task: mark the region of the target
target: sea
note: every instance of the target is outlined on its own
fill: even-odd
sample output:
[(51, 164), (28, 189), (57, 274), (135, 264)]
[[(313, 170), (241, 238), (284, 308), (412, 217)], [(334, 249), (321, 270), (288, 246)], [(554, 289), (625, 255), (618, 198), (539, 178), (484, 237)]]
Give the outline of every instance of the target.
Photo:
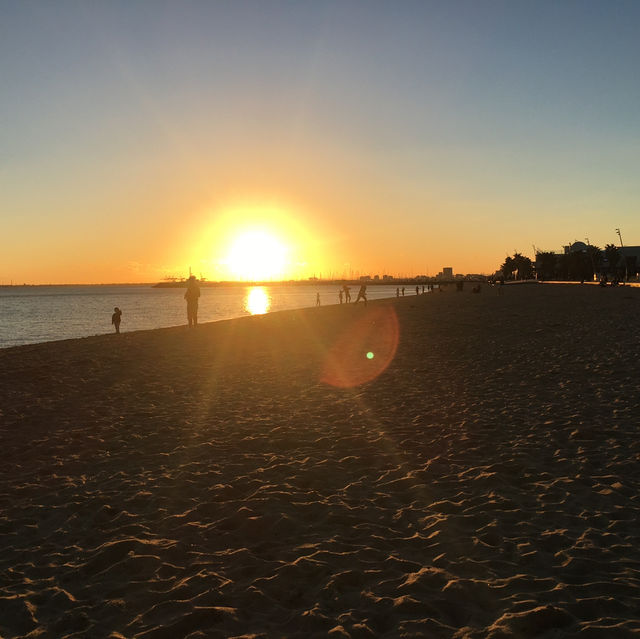
[[(0, 286), (0, 348), (90, 336), (112, 332), (111, 316), (116, 306), (122, 310), (121, 332), (161, 328), (186, 324), (186, 304), (184, 300), (185, 288), (155, 288), (149, 284), (139, 285), (28, 286)], [(256, 314), (315, 306), (319, 295), (321, 305), (338, 304), (339, 285), (305, 284), (291, 285), (279, 284), (270, 286), (202, 286), (198, 318), (201, 323), (229, 319)], [(369, 300), (396, 296), (396, 285), (370, 285), (367, 290)], [(358, 286), (351, 287), (352, 301), (356, 297)], [(406, 292), (415, 294), (415, 288), (408, 286)]]

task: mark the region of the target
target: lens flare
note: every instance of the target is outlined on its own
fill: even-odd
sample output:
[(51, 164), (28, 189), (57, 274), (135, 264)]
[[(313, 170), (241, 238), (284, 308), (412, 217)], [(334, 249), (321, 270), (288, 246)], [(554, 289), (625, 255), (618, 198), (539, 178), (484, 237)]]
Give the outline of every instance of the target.
[(320, 381), (333, 386), (343, 388), (351, 388), (373, 380), (387, 368), (395, 356), (399, 340), (399, 325), (397, 316), (392, 306), (369, 307), (361, 315), (359, 311), (351, 317), (344, 329), (328, 351)]

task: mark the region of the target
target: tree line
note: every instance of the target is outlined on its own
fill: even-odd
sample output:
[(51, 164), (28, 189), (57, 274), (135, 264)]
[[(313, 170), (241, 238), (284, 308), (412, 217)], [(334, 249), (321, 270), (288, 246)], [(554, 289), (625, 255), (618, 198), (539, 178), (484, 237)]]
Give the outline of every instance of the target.
[(529, 258), (517, 252), (506, 258), (500, 269), (505, 279), (516, 279), (521, 280), (535, 278), (545, 280), (556, 280), (593, 281), (594, 277), (605, 275), (610, 279), (622, 279), (628, 275), (636, 275), (639, 267), (636, 256), (625, 256), (621, 253), (620, 248), (612, 244), (608, 244), (602, 249), (594, 245), (587, 245), (585, 250), (580, 250), (561, 254), (545, 251), (537, 253), (535, 263)]

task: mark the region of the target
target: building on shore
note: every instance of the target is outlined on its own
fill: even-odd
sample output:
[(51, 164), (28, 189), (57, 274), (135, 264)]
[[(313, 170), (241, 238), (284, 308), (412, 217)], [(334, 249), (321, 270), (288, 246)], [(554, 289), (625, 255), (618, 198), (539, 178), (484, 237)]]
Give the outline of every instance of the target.
[(454, 278), (453, 267), (443, 267), (442, 271), (436, 275), (436, 280), (448, 281), (452, 281)]
[(563, 246), (563, 253), (548, 251), (537, 251), (535, 257), (535, 268), (538, 279), (555, 279), (581, 281), (598, 280), (604, 276), (610, 279), (637, 279), (640, 268), (640, 246), (611, 246), (611, 250), (603, 250), (598, 247), (579, 241)]

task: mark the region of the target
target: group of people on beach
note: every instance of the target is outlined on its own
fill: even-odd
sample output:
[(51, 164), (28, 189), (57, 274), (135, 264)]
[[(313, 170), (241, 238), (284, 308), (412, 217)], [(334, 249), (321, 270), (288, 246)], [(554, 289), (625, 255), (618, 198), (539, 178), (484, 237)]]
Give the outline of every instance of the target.
[[(198, 320), (198, 307), (200, 295), (200, 289), (196, 278), (192, 274), (187, 281), (187, 289), (184, 295), (187, 305), (187, 320), (189, 328), (197, 326)], [(345, 283), (339, 290), (338, 295), (340, 304), (347, 303), (351, 303), (351, 298), (350, 287)], [(115, 328), (115, 332), (119, 334), (122, 315), (122, 311), (116, 306), (112, 318), (112, 324)], [(363, 283), (359, 289), (357, 296), (354, 303), (357, 304), (361, 299), (367, 306), (367, 286)], [(396, 289), (396, 296), (405, 295), (405, 287)], [(316, 306), (320, 306), (320, 294), (317, 292), (316, 301)], [(420, 294), (419, 287), (416, 285), (416, 295)], [(425, 286), (422, 286), (422, 293), (425, 294)], [(433, 287), (429, 286), (427, 290)]]
[[(346, 303), (350, 303), (351, 301), (350, 287), (345, 283), (339, 290), (338, 295), (340, 304)], [(365, 306), (367, 305), (367, 287), (365, 284), (361, 284), (358, 294), (354, 303), (358, 303), (361, 298), (364, 302)]]
[[(198, 322), (198, 307), (200, 295), (200, 289), (197, 280), (192, 274), (187, 281), (187, 289), (184, 295), (187, 305), (187, 319), (189, 327), (195, 327)], [(114, 327), (117, 334), (120, 333), (120, 327), (122, 315), (122, 311), (117, 307), (115, 307), (111, 322)]]

